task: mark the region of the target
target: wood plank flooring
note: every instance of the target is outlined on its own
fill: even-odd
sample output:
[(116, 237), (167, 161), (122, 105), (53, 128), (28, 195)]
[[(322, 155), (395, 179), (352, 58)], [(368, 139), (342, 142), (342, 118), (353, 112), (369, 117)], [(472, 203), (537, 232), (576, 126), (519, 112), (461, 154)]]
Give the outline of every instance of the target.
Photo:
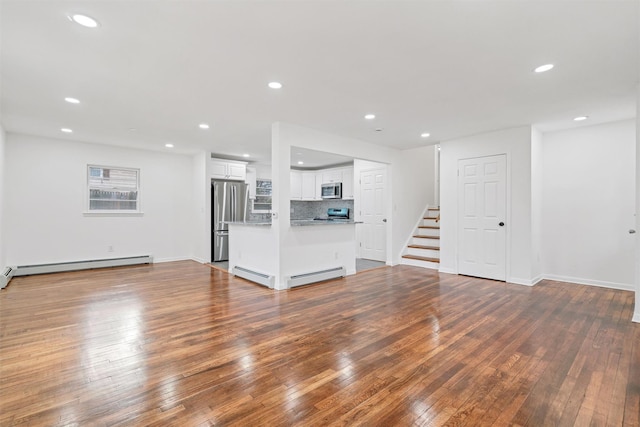
[(0, 426), (206, 426), (210, 425), (271, 426), (365, 425), (370, 426), (640, 426), (640, 324), (632, 324), (633, 294), (629, 292), (546, 281), (532, 288), (436, 272), (409, 266), (383, 267), (346, 278), (286, 291), (272, 291), (198, 263), (189, 261), (16, 278), (0, 294)]

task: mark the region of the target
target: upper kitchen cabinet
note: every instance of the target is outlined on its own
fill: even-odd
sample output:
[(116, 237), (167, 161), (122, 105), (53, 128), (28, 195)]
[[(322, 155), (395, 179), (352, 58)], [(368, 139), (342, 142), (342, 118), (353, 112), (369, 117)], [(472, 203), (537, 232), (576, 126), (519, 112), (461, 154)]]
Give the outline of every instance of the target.
[(321, 174), (311, 171), (303, 171), (302, 174), (302, 200), (321, 200)]
[(353, 200), (354, 198), (354, 167), (347, 167), (342, 170), (342, 199)]
[(308, 171), (291, 170), (290, 189), (290, 196), (291, 200), (297, 200), (310, 201), (321, 200), (321, 182), (322, 172)]
[(214, 159), (212, 158), (209, 165), (209, 174), (212, 179), (220, 179), (244, 181), (246, 180), (246, 163), (220, 159)]
[(292, 170), (290, 172), (290, 200), (302, 200), (302, 171)]
[(322, 183), (338, 183), (343, 181), (343, 170), (341, 169), (328, 169), (322, 171)]

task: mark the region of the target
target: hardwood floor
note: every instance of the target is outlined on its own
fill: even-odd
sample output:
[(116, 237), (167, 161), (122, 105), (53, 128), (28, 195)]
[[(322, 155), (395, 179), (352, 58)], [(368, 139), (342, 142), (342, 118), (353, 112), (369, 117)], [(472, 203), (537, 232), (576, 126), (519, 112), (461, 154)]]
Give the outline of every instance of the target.
[(407, 266), (377, 268), (351, 277), (287, 291), (272, 291), (200, 264), (188, 261), (162, 264), (15, 278), (0, 294), (0, 426), (115, 425), (152, 426), (260, 425), (503, 426), (640, 426), (640, 324), (632, 324), (633, 293), (547, 281), (532, 288), (448, 274)]

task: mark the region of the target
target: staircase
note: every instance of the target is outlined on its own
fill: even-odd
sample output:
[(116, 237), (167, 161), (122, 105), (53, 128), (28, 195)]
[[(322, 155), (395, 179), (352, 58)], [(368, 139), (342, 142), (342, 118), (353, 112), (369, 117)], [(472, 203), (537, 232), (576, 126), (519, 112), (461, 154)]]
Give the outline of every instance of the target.
[(426, 268), (435, 269), (439, 269), (440, 231), (439, 222), (436, 221), (440, 214), (439, 208), (428, 208), (425, 217), (421, 220), (414, 233), (409, 244), (402, 255), (401, 264), (416, 266)]

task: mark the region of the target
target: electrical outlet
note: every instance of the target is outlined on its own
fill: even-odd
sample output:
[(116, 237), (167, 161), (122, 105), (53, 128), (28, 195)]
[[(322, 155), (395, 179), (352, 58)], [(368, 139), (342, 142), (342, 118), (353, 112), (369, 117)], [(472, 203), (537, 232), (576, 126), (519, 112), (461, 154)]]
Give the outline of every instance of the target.
[(339, 256), (338, 252), (334, 252), (336, 253), (334, 255), (336, 260), (337, 260)]
[(111, 245), (109, 245), (107, 251), (110, 252), (114, 252), (114, 247)]

